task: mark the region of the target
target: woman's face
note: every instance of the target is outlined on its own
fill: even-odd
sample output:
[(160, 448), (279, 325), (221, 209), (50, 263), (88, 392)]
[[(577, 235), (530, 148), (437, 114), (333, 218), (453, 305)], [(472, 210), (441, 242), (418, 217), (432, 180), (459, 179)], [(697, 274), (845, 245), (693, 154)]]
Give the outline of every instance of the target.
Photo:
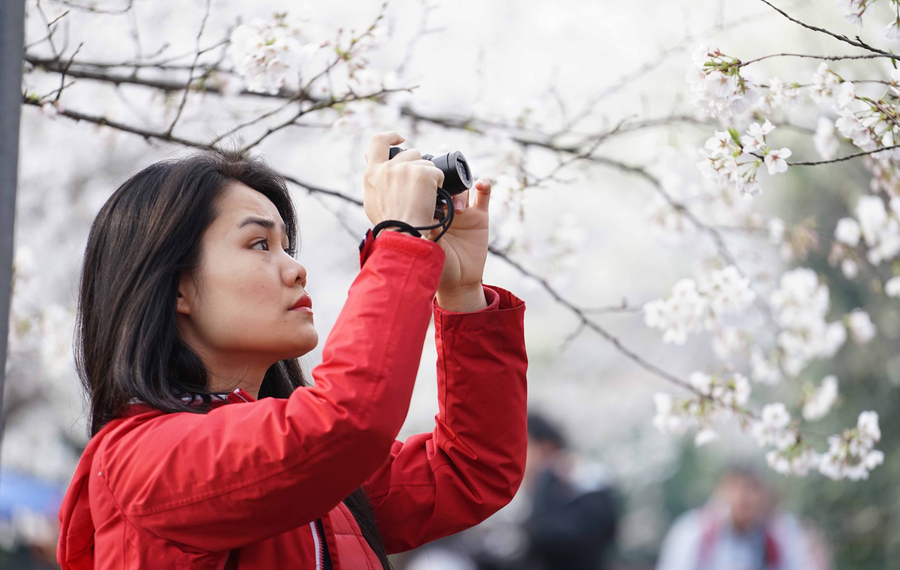
[(232, 389), (240, 386), (255, 394), (266, 370), (275, 362), (300, 356), (312, 350), (319, 342), (311, 311), (291, 309), (305, 293), (307, 274), (305, 267), (287, 253), (288, 243), (281, 217), (273, 203), (262, 194), (241, 183), (231, 182), (218, 202), (219, 215), (203, 235), (201, 260), (197, 275), (181, 277), (177, 302), (177, 325), (187, 343), (197, 351), (212, 374), (211, 389)]

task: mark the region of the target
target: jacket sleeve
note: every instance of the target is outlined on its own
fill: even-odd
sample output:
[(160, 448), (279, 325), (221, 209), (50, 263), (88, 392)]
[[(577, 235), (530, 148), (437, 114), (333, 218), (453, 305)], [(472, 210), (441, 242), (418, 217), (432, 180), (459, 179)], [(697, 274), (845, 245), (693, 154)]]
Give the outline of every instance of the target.
[(386, 232), (372, 243), (363, 267), (350, 288), (348, 298), (325, 344), (322, 363), (312, 371), (316, 387), (298, 389), (287, 399), (265, 398), (255, 402), (220, 406), (205, 414), (179, 413), (156, 416), (135, 429), (107, 434), (98, 475), (132, 525), (190, 549), (221, 551), (237, 548), (290, 530), (324, 515), (360, 485), (385, 461), (407, 413), (445, 255), (439, 244), (394, 232)]
[(402, 552), (477, 524), (509, 502), (521, 483), (526, 457), (526, 379), (527, 359), (524, 340), (524, 302), (502, 288), (484, 285), (487, 300), (492, 301), (487, 309), (471, 313), (456, 313), (444, 310), (434, 302), (439, 408), (433, 432), (411, 436), (405, 442), (395, 441), (388, 461), (365, 484), (388, 553)]

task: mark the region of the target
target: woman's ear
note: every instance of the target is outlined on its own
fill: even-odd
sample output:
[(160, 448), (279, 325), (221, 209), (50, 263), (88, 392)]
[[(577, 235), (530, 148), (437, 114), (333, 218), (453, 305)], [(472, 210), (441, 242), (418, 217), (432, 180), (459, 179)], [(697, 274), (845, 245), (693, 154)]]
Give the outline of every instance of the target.
[(181, 276), (179, 280), (179, 285), (177, 294), (176, 311), (178, 313), (190, 315), (195, 295), (195, 289), (193, 281), (189, 276)]

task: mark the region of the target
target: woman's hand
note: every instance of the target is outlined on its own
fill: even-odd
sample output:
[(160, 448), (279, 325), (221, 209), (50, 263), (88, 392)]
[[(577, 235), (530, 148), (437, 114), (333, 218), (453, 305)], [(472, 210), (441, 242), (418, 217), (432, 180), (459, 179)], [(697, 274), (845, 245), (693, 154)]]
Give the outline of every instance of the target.
[(367, 165), (364, 176), (364, 209), (371, 222), (375, 225), (385, 220), (399, 220), (416, 227), (432, 225), (438, 187), (443, 183), (443, 172), (428, 160), (424, 160), (417, 149), (409, 149), (399, 154), (394, 159), (389, 160), (390, 146), (402, 143), (405, 139), (396, 132), (389, 131), (377, 134), (372, 138), (366, 155)]
[[(488, 250), (489, 234), (489, 207), (491, 184), (487, 179), (478, 179), (473, 188), (453, 197), (455, 206), (455, 215), (450, 227), (437, 243), (443, 248), (446, 257), (436, 297), (438, 303), (442, 308), (457, 312), (470, 312), (484, 309), (487, 305), (482, 286), (482, 278)], [(432, 239), (443, 229), (439, 227), (431, 231), (428, 239)], [(468, 206), (470, 192), (474, 192), (473, 205)]]

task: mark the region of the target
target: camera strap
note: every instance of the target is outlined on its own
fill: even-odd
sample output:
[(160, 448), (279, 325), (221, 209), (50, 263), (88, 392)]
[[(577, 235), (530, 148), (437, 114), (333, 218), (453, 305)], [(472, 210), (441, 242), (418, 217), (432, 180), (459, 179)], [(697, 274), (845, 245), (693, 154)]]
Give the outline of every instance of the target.
[(451, 194), (446, 190), (439, 187), (437, 191), (439, 197), (448, 207), (447, 213), (440, 219), (438, 223), (430, 226), (414, 227), (404, 222), (397, 220), (385, 220), (376, 225), (373, 229), (373, 237), (377, 237), (378, 232), (385, 227), (398, 227), (402, 231), (409, 233), (419, 238), (423, 237), (419, 230), (430, 230), (439, 227), (443, 227), (443, 229), (432, 241), (437, 242), (449, 228), (453, 220), (455, 212)]

